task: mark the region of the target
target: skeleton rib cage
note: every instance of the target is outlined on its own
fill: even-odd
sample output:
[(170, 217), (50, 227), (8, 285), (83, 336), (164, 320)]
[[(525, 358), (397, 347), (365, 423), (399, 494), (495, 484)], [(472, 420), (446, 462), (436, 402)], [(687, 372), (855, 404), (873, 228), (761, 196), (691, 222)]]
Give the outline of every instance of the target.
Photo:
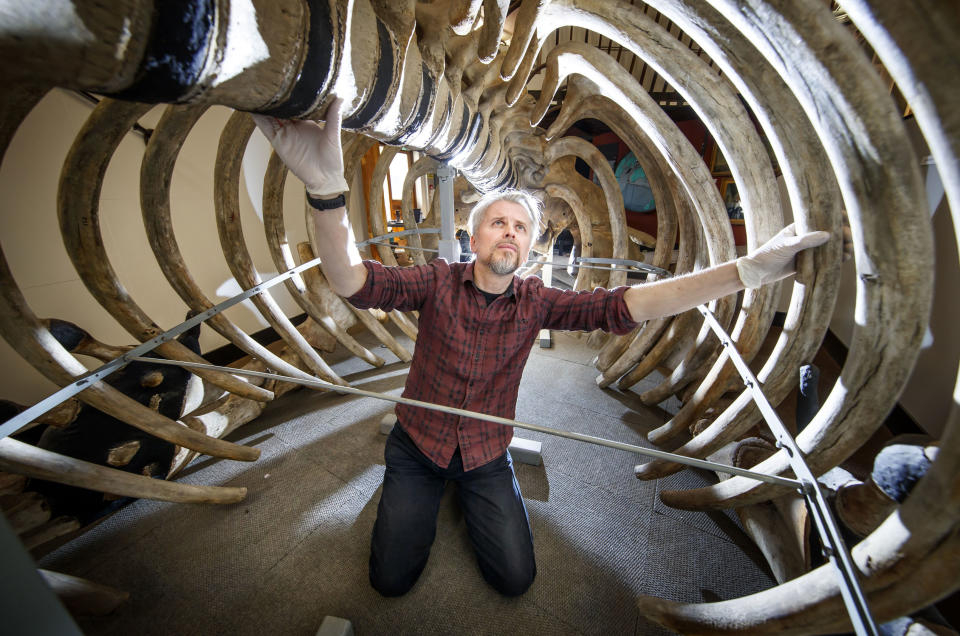
[[(3, 6), (0, 23), (4, 84), (0, 149), (6, 151), (20, 123), (51, 88), (104, 94), (65, 158), (56, 207), (66, 252), (93, 297), (134, 338), (144, 343), (164, 332), (124, 289), (103, 246), (98, 212), (104, 172), (123, 137), (154, 104), (169, 104), (149, 140), (141, 169), (141, 206), (146, 231), (162, 274), (191, 311), (202, 317), (215, 306), (189, 272), (170, 219), (170, 176), (188, 134), (210, 105), (233, 108), (217, 146), (214, 203), (221, 248), (237, 282), (246, 290), (262, 284), (236, 218), (244, 150), (255, 127), (247, 111), (317, 120), (334, 94), (344, 97), (345, 157), (352, 215), (361, 210), (359, 160), (376, 140), (387, 145), (374, 171), (370, 207), (375, 209), (389, 163), (400, 147), (424, 153), (404, 184), (403, 218), (413, 228), (412, 181), (446, 161), (464, 177), (461, 201), (502, 186), (529, 188), (547, 199), (547, 247), (566, 225), (578, 230), (582, 257), (631, 257), (622, 196), (611, 168), (595, 146), (562, 133), (584, 116), (601, 120), (623, 140), (645, 168), (657, 201), (659, 231), (651, 263), (666, 268), (678, 240), (677, 273), (729, 260), (736, 254), (724, 203), (703, 160), (619, 57), (627, 50), (662, 77), (695, 110), (726, 157), (742, 199), (749, 247), (756, 247), (783, 227), (783, 203), (756, 121), (779, 163), (796, 224), (840, 235), (844, 214), (852, 229), (857, 279), (856, 324), (843, 373), (797, 442), (814, 474), (823, 474), (857, 450), (881, 424), (911, 373), (929, 317), (932, 293), (933, 245), (923, 184), (902, 119), (863, 44), (870, 45), (911, 108), (953, 210), (960, 199), (958, 85), (960, 17), (949, 2), (843, 2), (852, 29), (820, 0), (651, 0), (643, 6), (623, 0), (455, 0), (431, 2), (364, 0), (216, 0), (72, 2)], [(946, 566), (959, 558), (960, 424), (955, 403), (934, 465), (906, 500), (851, 552), (876, 619), (900, 617), (954, 592), (960, 583)], [(674, 418), (649, 436), (657, 444), (688, 428), (732, 386), (737, 372), (695, 314), (645, 323), (636, 334), (608, 340), (597, 359), (601, 386), (631, 387), (682, 345), (683, 363), (644, 399), (655, 404), (691, 384), (699, 389)], [(703, 633), (818, 633), (843, 630), (850, 625), (831, 570), (820, 568), (750, 597), (707, 604), (683, 604), (650, 597), (638, 599), (644, 613), (676, 631)], [(796, 387), (796, 371), (820, 346), (836, 302), (841, 256), (839, 239), (801, 258), (782, 335), (757, 375), (769, 400), (776, 405)], [(100, 383), (93, 383), (78, 397), (85, 403), (182, 448), (175, 469), (199, 453), (239, 460), (255, 460), (257, 452), (219, 439), (260, 412), (253, 406), (218, 428), (202, 417), (181, 417), (186, 427)], [(0, 442), (0, 468), (174, 501), (236, 502), (243, 490), (187, 486), (59, 460), (7, 439)], [(0, 331), (17, 353), (57, 385), (69, 385), (88, 371), (30, 309), (6, 261), (0, 258)], [(251, 296), (257, 309), (287, 344), (281, 354), (270, 352), (221, 314), (206, 323), (237, 347), (281, 374), (344, 383), (266, 293)], [(374, 366), (384, 362), (345, 331), (345, 322), (362, 324), (403, 360), (411, 356), (374, 317), (333, 298), (320, 277), (306, 271), (283, 281), (301, 309), (332, 338)], [(744, 359), (753, 360), (770, 327), (779, 294), (773, 287), (746, 291), (740, 304), (724, 298), (714, 308)], [(711, 487), (662, 493), (665, 504), (698, 511), (748, 506), (781, 496), (785, 487), (734, 476)], [(753, 402), (741, 395), (677, 452), (703, 459), (745, 433), (762, 419)], [(295, 267), (283, 221), (284, 167), (272, 156), (263, 183), (263, 219), (271, 258), (280, 273)], [(213, 370), (196, 373), (245, 404), (274, 400), (282, 393)], [(618, 53), (555, 36), (572, 25), (616, 44)], [(172, 339), (155, 350), (173, 361), (204, 362), (199, 355)], [(656, 480), (683, 467), (659, 458), (639, 467), (637, 477)], [(614, 270), (603, 280), (583, 268), (577, 286), (625, 284), (626, 273)], [(783, 449), (754, 467), (772, 476), (790, 471)], [(583, 183), (573, 169), (574, 156), (590, 165), (600, 184)], [(549, 128), (539, 127), (565, 81), (565, 91)], [(417, 326), (405, 315), (390, 318), (414, 339)], [(390, 250), (378, 245), (382, 260), (396, 263)], [(653, 13), (683, 33), (674, 36)], [(373, 214), (371, 233), (385, 233)]]

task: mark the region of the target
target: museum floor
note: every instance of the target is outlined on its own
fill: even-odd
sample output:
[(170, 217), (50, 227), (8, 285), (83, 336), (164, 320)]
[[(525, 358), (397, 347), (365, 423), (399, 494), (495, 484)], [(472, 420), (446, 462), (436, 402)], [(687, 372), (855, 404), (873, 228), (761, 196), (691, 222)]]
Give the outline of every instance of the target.
[[(522, 430), (518, 436), (543, 442), (542, 466), (517, 464), (517, 475), (528, 508), (535, 541), (538, 575), (530, 590), (520, 598), (502, 598), (482, 581), (455, 498), (449, 488), (439, 516), (437, 539), (423, 577), (406, 597), (384, 599), (367, 584), (368, 548), (383, 471), (384, 436), (378, 431), (381, 417), (392, 410), (390, 403), (367, 398), (316, 393), (303, 389), (272, 403), (260, 418), (235, 432), (230, 439), (262, 449), (262, 459), (252, 464), (203, 458), (185, 469), (181, 482), (248, 487), (247, 500), (232, 506), (178, 505), (141, 500), (132, 504), (77, 539), (39, 560), (40, 567), (79, 576), (131, 592), (131, 598), (111, 616), (78, 620), (86, 634), (314, 634), (327, 614), (351, 620), (357, 636), (416, 634), (668, 634), (637, 611), (635, 597), (642, 594), (694, 602), (728, 599), (766, 589), (774, 584), (759, 553), (730, 514), (707, 514), (669, 509), (659, 501), (658, 490), (693, 487), (717, 480), (714, 475), (689, 471), (655, 482), (639, 482), (632, 474), (638, 458), (630, 453)], [(516, 419), (647, 446), (644, 433), (664, 422), (669, 412), (643, 406), (635, 394), (600, 390), (594, 382), (593, 352), (575, 335), (554, 333), (554, 348), (534, 347), (521, 387)], [(382, 347), (376, 352), (393, 363), (376, 370), (353, 358), (336, 363), (335, 369), (357, 387), (399, 395), (408, 369)]]

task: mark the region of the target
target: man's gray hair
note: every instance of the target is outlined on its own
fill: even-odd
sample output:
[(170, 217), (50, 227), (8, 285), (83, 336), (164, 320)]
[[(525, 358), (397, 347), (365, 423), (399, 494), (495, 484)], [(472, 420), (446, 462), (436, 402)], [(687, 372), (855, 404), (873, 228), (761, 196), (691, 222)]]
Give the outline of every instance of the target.
[(542, 203), (530, 193), (517, 189), (502, 189), (485, 194), (472, 208), (468, 221), (468, 228), (471, 236), (475, 235), (478, 227), (483, 219), (487, 209), (494, 203), (500, 201), (506, 201), (518, 204), (524, 209), (530, 220), (530, 235), (534, 241), (540, 233), (540, 222), (542, 214)]

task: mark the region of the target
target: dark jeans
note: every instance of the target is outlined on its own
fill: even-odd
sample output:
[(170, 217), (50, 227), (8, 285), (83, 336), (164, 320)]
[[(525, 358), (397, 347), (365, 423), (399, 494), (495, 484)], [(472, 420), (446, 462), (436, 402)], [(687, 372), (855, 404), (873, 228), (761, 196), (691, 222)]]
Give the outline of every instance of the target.
[(459, 448), (447, 469), (439, 467), (422, 454), (407, 434), (397, 424), (387, 439), (385, 451), (386, 471), (372, 538), (369, 571), (371, 585), (385, 596), (398, 596), (407, 592), (415, 583), (425, 566), (436, 532), (436, 522), (440, 502), (447, 480), (455, 481), (470, 540), (475, 550), (482, 575), (493, 587), (506, 596), (522, 595), (533, 581), (536, 571), (532, 538), (527, 515), (513, 471), (512, 461), (508, 453), (486, 465), (464, 472)]

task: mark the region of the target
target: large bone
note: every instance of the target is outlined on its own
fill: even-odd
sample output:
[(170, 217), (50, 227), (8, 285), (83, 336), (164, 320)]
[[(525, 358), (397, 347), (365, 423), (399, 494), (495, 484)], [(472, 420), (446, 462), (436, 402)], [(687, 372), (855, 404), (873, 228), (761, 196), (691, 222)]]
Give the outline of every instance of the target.
[[(924, 193), (917, 165), (901, 151), (909, 144), (901, 122), (883, 86), (849, 34), (826, 12), (805, 12), (791, 6), (763, 5), (763, 11), (745, 15), (726, 5), (724, 13), (736, 14), (734, 25), (750, 39), (796, 95), (821, 139), (841, 187), (854, 237), (858, 278), (857, 315), (872, 317), (855, 325), (841, 384), (837, 384), (810, 425), (798, 436), (797, 441), (816, 475), (832, 467), (850, 455), (879, 426), (910, 373), (929, 316), (932, 262), (930, 226), (925, 216)], [(715, 507), (752, 503), (781, 492), (737, 477), (712, 487), (682, 493), (662, 492), (662, 500), (676, 506)], [(783, 451), (756, 467), (763, 472), (780, 473), (789, 466)], [(822, 81), (814, 92), (804, 80), (814, 68)], [(830, 57), (817, 54), (823, 50), (831, 51)]]
[(923, 133), (942, 180), (953, 217), (955, 228), (960, 226), (960, 158), (960, 114), (953, 106), (960, 98), (960, 87), (954, 82), (942, 79), (957, 76), (960, 71), (956, 34), (960, 31), (960, 16), (949, 3), (926, 0), (908, 3), (887, 3), (863, 0), (852, 0), (843, 2), (843, 7), (861, 33), (872, 46), (909, 104)]
[[(94, 109), (76, 138), (64, 163), (58, 194), (58, 214), (66, 251), (85, 286), (99, 303), (133, 336), (143, 342), (159, 336), (163, 331), (133, 300), (117, 277), (104, 247), (100, 229), (100, 195), (103, 181), (111, 156), (130, 128), (151, 106), (105, 99)], [(271, 400), (270, 394), (236, 377), (207, 370), (198, 370), (197, 375), (218, 386), (252, 399)], [(206, 364), (206, 360), (174, 340), (155, 347), (158, 353), (170, 359)]]
[(169, 482), (101, 466), (37, 448), (9, 438), (0, 440), (0, 469), (26, 475), (33, 478), (56, 482), (122, 496), (183, 503), (217, 503), (222, 504), (238, 502), (245, 497), (247, 489), (243, 487), (222, 487), (196, 486)]
[[(57, 341), (32, 312), (12, 275), (5, 257), (0, 250), (0, 307), (0, 332), (14, 350), (52, 382), (64, 386), (87, 374), (88, 370)], [(215, 456), (251, 461), (259, 456), (260, 451), (200, 435), (156, 413), (101, 382), (95, 382), (78, 396), (81, 400), (116, 418), (162, 439)], [(18, 124), (46, 91), (35, 87), (27, 87), (20, 90), (4, 91), (0, 118), (0, 156), (4, 155)]]
[[(698, 244), (692, 216), (683, 189), (672, 172), (661, 165), (658, 155), (649, 149), (650, 140), (638, 130), (630, 125), (630, 121), (623, 109), (610, 99), (597, 95), (573, 100), (576, 108), (568, 108), (566, 100), (554, 127), (558, 128), (588, 112), (607, 124), (627, 145), (646, 169), (654, 190), (657, 203), (658, 233), (653, 265), (665, 269), (669, 266), (673, 250), (678, 220), (681, 228), (680, 256), (676, 266), (676, 273), (683, 273), (693, 268), (696, 254), (689, 246)], [(604, 387), (621, 375), (647, 353), (651, 346), (671, 321), (667, 318), (650, 322), (640, 328), (642, 335), (636, 333), (621, 339), (622, 347), (612, 347), (598, 356), (597, 365), (604, 373), (597, 381), (599, 386)], [(576, 82), (571, 78), (571, 83), (580, 90), (594, 89)], [(678, 218), (677, 210), (684, 211), (682, 218)], [(615, 361), (618, 366), (611, 369)], [(671, 187), (663, 187), (668, 182)]]
[[(564, 156), (573, 155), (583, 159), (597, 174), (601, 182), (611, 226), (612, 242), (612, 258), (625, 259), (628, 244), (623, 199), (612, 170), (607, 162), (596, 147), (582, 139), (575, 137), (563, 137), (555, 140), (550, 143), (544, 157), (545, 163), (550, 164)], [(626, 283), (626, 273), (621, 270), (610, 272), (608, 284), (611, 289)]]
[[(291, 270), (296, 266), (286, 236), (283, 219), (283, 187), (286, 168), (274, 152), (272, 153), (264, 178), (263, 203), (264, 228), (271, 257), (279, 271)], [(341, 344), (355, 355), (376, 367), (383, 366), (384, 360), (359, 343), (338, 324), (329, 311), (319, 304), (312, 301), (312, 295), (307, 293), (306, 289), (300, 290), (292, 279), (285, 281), (288, 292), (295, 301), (316, 323), (320, 325)]]
[[(592, 92), (596, 90), (593, 85), (578, 77), (571, 77), (568, 83), (567, 95), (557, 121), (575, 121), (588, 112), (608, 125), (618, 137), (624, 140), (634, 154), (647, 169), (647, 173), (654, 190), (657, 207), (658, 226), (653, 265), (665, 269), (669, 267), (676, 237), (677, 219), (675, 212), (674, 191), (678, 194), (683, 190), (679, 187), (671, 191), (664, 187), (664, 174), (653, 155), (645, 152), (644, 144), (647, 140), (632, 127), (625, 113), (610, 100), (594, 94), (584, 97), (579, 96), (580, 92)], [(605, 371), (628, 350), (641, 332), (653, 338), (652, 331), (660, 331), (660, 325), (651, 324), (638, 327), (633, 333), (611, 339), (597, 357), (596, 364), (599, 369)], [(572, 93), (576, 108), (567, 108)], [(631, 349), (641, 355), (642, 344)], [(678, 273), (684, 270), (682, 261), (677, 268)], [(681, 239), (681, 251), (686, 248)], [(648, 276), (648, 280), (654, 280), (656, 276)]]
[[(544, 188), (548, 195), (561, 199), (568, 204), (574, 215), (579, 230), (581, 251), (579, 255), (583, 258), (591, 258), (593, 253), (594, 238), (592, 221), (586, 211), (582, 198), (576, 190), (569, 185), (561, 183), (547, 183)], [(586, 268), (579, 268), (573, 289), (578, 290), (587, 289), (586, 281), (590, 276)]]
[(108, 615), (129, 598), (129, 593), (107, 586), (95, 583), (85, 579), (42, 569), (38, 569), (39, 574), (68, 610), (74, 615), (89, 616), (101, 616)]
[[(45, 498), (37, 492), (25, 492), (3, 498), (2, 513), (6, 518), (14, 532), (21, 534), (42, 525), (50, 519), (51, 510)], [(4, 470), (10, 470), (7, 466)]]
[[(395, 148), (387, 147), (382, 150), (377, 160), (371, 179), (369, 195), (370, 207), (370, 225), (371, 233), (375, 236), (382, 236), (387, 235), (387, 228), (384, 223), (383, 209), (384, 211), (383, 186), (391, 164), (399, 149)], [(390, 246), (376, 243), (375, 248), (383, 264), (389, 266), (397, 266), (398, 264)]]
[(79, 520), (74, 517), (63, 516), (59, 516), (36, 528), (18, 536), (25, 549), (29, 551), (57, 538), (79, 530), (81, 527)]
[[(403, 362), (410, 362), (413, 355), (398, 343), (396, 339), (370, 311), (357, 309), (341, 298), (341, 302), (347, 306), (368, 330), (372, 333)], [(322, 295), (324, 288), (331, 295), (340, 298), (330, 289), (328, 284), (317, 269), (310, 269), (303, 272), (309, 293), (313, 290), (317, 290)], [(316, 257), (309, 243), (301, 243), (297, 246), (301, 262), (307, 262)], [(309, 231), (311, 226), (307, 226)]]
[[(803, 542), (807, 535), (808, 529), (805, 524), (799, 528), (789, 519), (781, 515), (781, 509), (793, 516), (793, 501), (797, 500), (803, 505), (803, 498), (795, 493), (773, 502), (765, 502), (737, 508), (736, 513), (746, 531), (763, 553), (778, 583), (783, 583), (805, 573), (808, 569), (808, 552)], [(776, 451), (773, 445), (759, 438), (749, 438), (729, 444), (710, 456), (710, 461), (743, 468), (749, 468)], [(728, 479), (728, 474), (718, 473), (720, 479)]]
[[(714, 186), (705, 165), (687, 140), (646, 92), (639, 88), (622, 67), (595, 49), (579, 43), (570, 42), (552, 49), (548, 57), (547, 72), (538, 106), (539, 114), (545, 111), (547, 100), (561, 78), (561, 60), (563, 76), (576, 72), (591, 79), (603, 93), (619, 102), (628, 113), (644, 130), (685, 185), (694, 204), (707, 237), (707, 247), (713, 263), (725, 262), (733, 257), (732, 232), (718, 192)], [(724, 322), (727, 318), (732, 299), (719, 300), (718, 312)], [(554, 135), (557, 130), (556, 122), (548, 131), (548, 136)], [(687, 170), (693, 171), (693, 175), (686, 174)]]
[[(460, 92), (463, 76), (478, 82), (489, 76), (489, 69), (475, 70), (497, 54), (506, 1), (487, 1), (483, 27), (462, 37), (450, 31), (445, 4), (359, 0), (331, 2), (328, 11), (312, 12), (299, 0), (245, 4), (252, 20), (230, 20), (231, 2), (212, 3), (210, 15), (203, 11), (177, 16), (179, 5), (154, 4), (139, 0), (119, 0), (111, 5), (108, 19), (99, 6), (86, 17), (97, 20), (96, 37), (56, 0), (41, 0), (28, 10), (10, 10), (0, 34), (0, 49), (18, 53), (6, 59), (31, 59), (31, 65), (7, 68), (4, 76), (25, 78), (43, 86), (56, 85), (150, 103), (188, 102), (224, 105), (243, 110), (268, 112), (279, 117), (321, 118), (334, 94), (345, 98), (344, 121), (347, 129), (363, 131), (381, 140), (442, 155), (459, 156), (479, 145), (495, 145), (480, 137), (476, 98), (483, 88), (474, 86), (470, 99)], [(176, 77), (163, 60), (167, 34), (153, 27), (176, 19), (194, 36), (179, 54), (186, 58)], [(518, 174), (508, 154), (481, 170), (471, 169), (468, 176), (489, 188), (517, 184)], [(39, 64), (57, 50), (71, 51), (75, 73), (63, 74), (56, 63)], [(58, 15), (64, 18), (37, 25), (37, 15)], [(25, 44), (20, 29), (32, 35)], [(452, 63), (445, 69), (448, 47)]]
[[(141, 169), (141, 208), (148, 239), (162, 272), (173, 289), (193, 311), (200, 313), (209, 311), (214, 305), (206, 296), (189, 272), (175, 237), (170, 208), (170, 189), (175, 161), (188, 133), (205, 110), (206, 106), (168, 107), (158, 123), (147, 147)], [(242, 351), (267, 361), (275, 371), (303, 379), (313, 379), (311, 375), (279, 358), (228, 319), (222, 312), (209, 317), (205, 322)]]
[[(221, 134), (215, 170), (215, 188), (214, 199), (218, 232), (222, 249), (230, 270), (242, 288), (254, 288), (262, 282), (246, 247), (241, 226), (239, 200), (241, 162), (245, 145), (254, 128), (254, 123), (248, 115), (238, 112), (233, 114)], [(295, 328), (268, 291), (254, 295), (251, 299), (261, 314), (292, 350), (296, 351), (309, 368), (321, 378), (335, 384), (346, 385), (345, 381), (338, 376)]]
[[(960, 564), (960, 420), (960, 389), (955, 389), (954, 402), (936, 460), (899, 509), (889, 516), (879, 528), (851, 550), (874, 619), (882, 622), (919, 610), (956, 590), (960, 585), (955, 573)], [(639, 598), (640, 611), (653, 620), (683, 633), (716, 634), (748, 634), (776, 632), (790, 634), (833, 633), (849, 630), (850, 621), (838, 588), (836, 569), (829, 564), (765, 592), (717, 603), (687, 604), (646, 597)]]
[[(413, 195), (415, 191), (415, 180), (437, 170), (438, 162), (425, 154), (415, 162), (407, 172), (403, 185), (401, 203), (401, 212), (405, 230), (422, 228), (417, 222), (413, 210)], [(407, 239), (414, 247), (414, 259), (416, 264), (426, 264), (426, 259), (422, 250), (424, 237), (419, 234), (414, 234)], [(434, 247), (438, 244), (435, 239), (430, 241), (428, 236), (428, 245)], [(423, 209), (423, 201), (420, 208)], [(430, 220), (435, 221), (435, 217)]]
[[(608, 98), (597, 95), (575, 98), (571, 106), (566, 100), (559, 116), (550, 130), (561, 130), (583, 113), (590, 112), (605, 121), (618, 136), (625, 140), (637, 156), (647, 159), (646, 165), (659, 166), (658, 155), (648, 150), (651, 139), (630, 125), (631, 121), (625, 111)], [(685, 190), (672, 170), (663, 168), (659, 171), (672, 185), (670, 190), (677, 193), (658, 192), (661, 200), (676, 200), (676, 208), (681, 225), (680, 257), (676, 269), (677, 273), (685, 272), (705, 262), (705, 253), (701, 254), (704, 244), (697, 239), (693, 209)], [(643, 339), (634, 339), (624, 354), (625, 358), (619, 367), (602, 375), (598, 380), (599, 386), (605, 386), (634, 361), (645, 354), (668, 321), (659, 320), (645, 326)], [(658, 236), (659, 258), (655, 258), (654, 264), (661, 267), (667, 266), (674, 242), (668, 226), (664, 228), (665, 236)], [(732, 303), (721, 301), (717, 308), (719, 320), (726, 322), (734, 309)], [(593, 85), (585, 86), (583, 82), (574, 82), (575, 76), (569, 79), (577, 89), (578, 93), (596, 89)], [(713, 348), (697, 347), (689, 355), (709, 356)], [(690, 334), (674, 331), (673, 335), (679, 340), (687, 338)], [(677, 372), (677, 378), (689, 378), (688, 374), (682, 370)], [(668, 350), (668, 342), (657, 350), (664, 355)], [(649, 361), (651, 368), (659, 362), (652, 357)], [(644, 376), (633, 376), (630, 386)], [(669, 393), (665, 392), (656, 402), (662, 401)], [(669, 385), (674, 391), (680, 385)]]
[[(87, 369), (61, 345), (30, 311), (9, 271), (5, 258), (0, 253), (0, 289), (4, 302), (0, 307), (0, 331), (19, 354), (53, 382), (65, 385), (87, 374)], [(102, 382), (96, 382), (79, 394), (81, 400), (111, 416), (161, 439), (214, 456), (250, 461), (260, 456), (258, 450), (211, 438), (190, 430), (142, 405)]]
[[(839, 224), (840, 210), (839, 193), (821, 144), (799, 104), (784, 82), (774, 74), (764, 71), (766, 64), (757, 51), (730, 27), (722, 28), (724, 20), (715, 12), (698, 4), (684, 8), (664, 6), (670, 17), (692, 35), (737, 85), (771, 136), (787, 183), (795, 216), (800, 221), (810, 218), (809, 224), (834, 230)], [(800, 259), (798, 281), (803, 283), (794, 287), (783, 335), (758, 375), (771, 402), (778, 404), (795, 385), (795, 370), (812, 356), (829, 321), (837, 291), (836, 269), (840, 254), (836, 248), (829, 250), (819, 250), (814, 256), (815, 266), (807, 259)], [(702, 458), (739, 436), (760, 421), (760, 414), (745, 392), (704, 431), (675, 452)], [(638, 467), (638, 477), (659, 478), (681, 469), (683, 465), (656, 460)], [(701, 26), (710, 23), (718, 25), (715, 29), (706, 29)]]
[[(233, 394), (226, 394), (213, 402), (202, 406), (183, 416), (182, 421), (193, 430), (197, 430), (213, 437), (223, 438), (241, 426), (251, 421), (260, 415), (266, 406), (263, 402), (246, 399)], [(180, 449), (174, 457), (166, 478), (171, 479), (197, 457), (197, 453), (188, 449)], [(299, 388), (299, 384), (272, 379), (266, 380), (256, 378), (253, 380), (261, 382), (278, 396)], [(300, 359), (298, 355), (283, 343), (273, 343), (270, 350), (280, 350), (274, 355), (291, 365), (296, 365)], [(261, 360), (246, 358), (236, 362), (232, 366), (252, 371), (269, 372), (270, 368)]]
[[(387, 234), (387, 229), (384, 225), (384, 218), (382, 214), (384, 204), (383, 195), (383, 183), (387, 175), (391, 163), (398, 152), (397, 148), (386, 148), (380, 154), (374, 170), (370, 186), (371, 230), (374, 236), (382, 236)], [(417, 334), (417, 328), (402, 312), (392, 311), (388, 313), (393, 322), (412, 340), (416, 340)], [(376, 248), (382, 262), (389, 266), (399, 266), (389, 245), (377, 244)]]

